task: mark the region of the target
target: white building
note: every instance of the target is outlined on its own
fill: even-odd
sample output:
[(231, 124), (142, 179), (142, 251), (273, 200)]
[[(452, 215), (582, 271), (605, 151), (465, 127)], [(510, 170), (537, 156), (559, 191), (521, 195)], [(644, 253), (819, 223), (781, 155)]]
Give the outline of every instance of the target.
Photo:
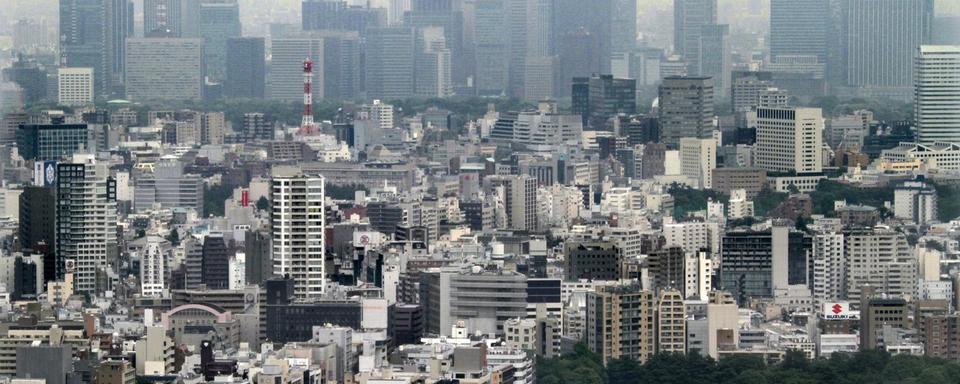
[(929, 46), (925, 45), (920, 47), (914, 61), (914, 115), (918, 131), (918, 138), (921, 143), (928, 144), (939, 142), (960, 143), (960, 116), (957, 112), (960, 108), (960, 46)]
[(708, 252), (699, 251), (697, 252), (687, 252), (685, 260), (685, 291), (688, 297), (696, 297), (701, 300), (705, 300), (712, 287), (713, 263), (711, 256)]
[(384, 103), (380, 100), (373, 100), (373, 104), (363, 104), (361, 111), (363, 116), (378, 123), (380, 129), (390, 129), (395, 127), (394, 122), (394, 105)]
[(228, 284), (230, 290), (240, 290), (246, 287), (245, 262), (245, 252), (236, 252), (233, 257), (230, 258), (228, 268)]
[(869, 285), (891, 296), (901, 296), (908, 300), (915, 297), (918, 265), (916, 257), (908, 245), (905, 235), (886, 227), (879, 227), (872, 229), (858, 230), (847, 233), (844, 239), (844, 253), (846, 258), (845, 285), (846, 299), (855, 302), (860, 300), (860, 293), (863, 286)]
[(720, 240), (723, 235), (718, 223), (714, 222), (690, 222), (674, 223), (670, 217), (664, 219), (663, 228), (663, 235), (666, 240), (665, 247), (675, 246), (682, 247), (685, 252), (696, 252), (702, 249), (707, 249), (714, 254), (719, 254), (720, 248)]
[(922, 182), (906, 182), (896, 186), (894, 197), (894, 214), (896, 218), (909, 221), (918, 225), (925, 225), (937, 221), (937, 210), (938, 200), (937, 193), (935, 189)]
[(746, 190), (742, 189), (736, 189), (731, 191), (730, 198), (728, 204), (728, 217), (731, 219), (736, 219), (753, 216), (754, 214), (754, 205), (753, 201), (747, 198)]
[(160, 297), (164, 295), (167, 288), (166, 281), (166, 253), (161, 246), (163, 239), (157, 236), (149, 236), (141, 253), (140, 264), (141, 294), (144, 296)]
[(755, 146), (755, 165), (766, 170), (774, 172), (795, 172), (800, 174), (821, 173), (823, 165), (822, 149), (823, 143), (823, 129), (824, 125), (821, 108), (757, 108), (757, 138)]
[(918, 160), (925, 164), (928, 169), (953, 170), (960, 170), (960, 143), (933, 142), (928, 144), (912, 143), (902, 143), (898, 146), (894, 148), (882, 151), (881, 158), (896, 163), (911, 163)]
[(820, 303), (843, 299), (845, 290), (844, 282), (846, 267), (844, 248), (844, 235), (840, 233), (817, 233), (813, 239), (813, 297), (816, 302)]
[(325, 244), (324, 230), (325, 224), (324, 204), (325, 190), (325, 180), (323, 176), (303, 175), (298, 168), (286, 167), (275, 167), (274, 171), (271, 194), (273, 205), (272, 224), (274, 274), (281, 276), (288, 275), (294, 282), (296, 298), (300, 300), (316, 299), (322, 296), (324, 288), (325, 264), (324, 266)]
[(712, 177), (713, 171), (716, 167), (716, 161), (717, 141), (712, 138), (707, 139), (691, 138), (680, 138), (680, 155), (681, 159), (682, 173), (689, 178), (697, 180), (697, 187), (701, 189), (708, 189), (712, 188)]
[(93, 68), (59, 68), (58, 71), (58, 104), (65, 106), (80, 106), (93, 104), (94, 100), (94, 72)]

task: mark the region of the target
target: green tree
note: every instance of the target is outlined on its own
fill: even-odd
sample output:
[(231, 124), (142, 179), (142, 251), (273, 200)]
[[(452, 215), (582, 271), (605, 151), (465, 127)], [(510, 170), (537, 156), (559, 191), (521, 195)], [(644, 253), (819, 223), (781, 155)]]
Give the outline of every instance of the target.
[(255, 205), (258, 210), (264, 211), (268, 209), (269, 207), (269, 201), (265, 196), (261, 196), (258, 200)]
[(173, 228), (170, 232), (166, 238), (174, 247), (179, 246), (180, 242), (180, 238), (178, 229)]

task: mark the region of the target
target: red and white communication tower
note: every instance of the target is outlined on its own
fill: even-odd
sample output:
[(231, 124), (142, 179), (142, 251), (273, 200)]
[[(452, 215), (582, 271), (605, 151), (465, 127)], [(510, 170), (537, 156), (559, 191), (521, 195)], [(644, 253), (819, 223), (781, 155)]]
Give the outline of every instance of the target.
[(303, 66), (304, 106), (301, 127), (299, 133), (302, 135), (310, 135), (314, 133), (316, 127), (314, 121), (312, 109), (312, 93), (313, 71), (313, 62), (310, 58), (304, 59)]

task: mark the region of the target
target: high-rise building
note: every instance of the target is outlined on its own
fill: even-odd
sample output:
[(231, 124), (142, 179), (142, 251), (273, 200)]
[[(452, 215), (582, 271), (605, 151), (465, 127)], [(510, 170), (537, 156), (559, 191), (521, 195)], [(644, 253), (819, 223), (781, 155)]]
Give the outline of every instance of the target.
[(322, 38), (311, 36), (273, 38), (271, 42), (271, 59), (268, 80), (267, 98), (286, 101), (302, 101), (304, 96), (303, 76), (304, 60), (311, 59), (314, 63), (312, 94), (314, 100), (321, 100), (324, 96), (324, 72), (323, 64), (325, 59), (324, 42)]
[(687, 73), (692, 76), (701, 75), (700, 69), (701, 53), (701, 37), (705, 26), (717, 25), (717, 0), (674, 0), (674, 51), (682, 56), (687, 65)]
[(844, 48), (846, 52), (846, 72), (847, 86), (865, 88), (869, 91), (873, 88), (883, 88), (892, 89), (895, 95), (906, 96), (914, 84), (913, 77), (914, 72), (913, 59), (919, 46), (930, 42), (933, 20), (934, 0), (851, 0), (842, 2)]
[(209, 289), (229, 289), (230, 285), (229, 273), (230, 253), (224, 238), (222, 234), (210, 234), (203, 239), (203, 244), (201, 249), (202, 259), (201, 269), (202, 283)]
[(918, 133), (918, 141), (923, 144), (932, 144), (939, 142), (960, 143), (960, 117), (957, 113), (960, 108), (960, 46), (930, 46), (926, 45), (920, 47), (914, 61), (914, 115)]
[(106, 87), (107, 71), (107, 30), (106, 9), (104, 0), (60, 0), (59, 14), (60, 26), (60, 66), (72, 68), (93, 68), (93, 78), (96, 82), (94, 94), (102, 94)]
[(932, 186), (920, 181), (903, 182), (896, 186), (894, 193), (894, 216), (899, 219), (914, 223), (918, 225), (927, 225), (938, 220), (938, 198), (936, 189)]
[(492, 195), (496, 197), (503, 207), (501, 211), (507, 228), (518, 230), (535, 231), (537, 226), (536, 205), (537, 178), (525, 175), (495, 175), (484, 178), (484, 188), (491, 191)]
[(595, 130), (606, 130), (607, 120), (620, 114), (631, 115), (636, 114), (636, 80), (615, 78), (611, 75), (601, 75), (588, 78), (574, 78), (572, 86), (572, 102), (571, 111), (576, 114), (580, 114), (583, 118), (583, 125)]
[(239, 5), (237, 0), (201, 0), (199, 14), (198, 36), (204, 40), (203, 61), (205, 66), (204, 75), (213, 81), (223, 81), (226, 77), (227, 68), (235, 64), (227, 61), (227, 43), (229, 39), (241, 37), (241, 29)]
[(822, 148), (823, 144), (823, 122), (822, 111), (818, 108), (757, 108), (757, 140), (754, 149), (755, 153), (754, 160), (756, 166), (772, 172), (795, 172), (799, 174), (809, 174), (822, 172), (823, 164)]
[(739, 303), (745, 303), (752, 298), (761, 297), (771, 298), (779, 290), (784, 290), (797, 285), (808, 286), (808, 264), (812, 251), (812, 239), (801, 232), (784, 227), (775, 227), (770, 230), (762, 232), (746, 231), (729, 232), (723, 237), (719, 276), (721, 289), (731, 292)]
[(657, 353), (686, 353), (686, 319), (684, 305), (684, 301), (685, 297), (681, 291), (676, 289), (665, 289), (660, 291), (657, 302), (656, 322), (656, 328), (657, 336), (655, 344), (657, 348)]
[(275, 136), (275, 129), (272, 121), (263, 113), (251, 112), (253, 113), (245, 113), (243, 117), (243, 124), (241, 132), (242, 141), (246, 142), (262, 141), (274, 140)]
[(473, 35), (471, 51), (474, 57), (474, 85), (476, 92), (480, 95), (498, 95), (505, 94), (508, 88), (509, 52), (509, 46), (507, 26), (507, 3), (503, 0), (475, 0), (473, 7)]
[(590, 292), (586, 295), (586, 332), (584, 336), (584, 342), (591, 351), (600, 355), (604, 364), (613, 359), (626, 359), (644, 362), (655, 354), (656, 326), (656, 297), (653, 292), (640, 289), (638, 285), (598, 287), (596, 291)]
[(462, 320), (469, 329), (489, 334), (504, 335), (504, 323), (511, 319), (526, 317), (527, 283), (527, 276), (514, 271), (462, 271), (458, 268), (454, 270), (446, 269), (420, 273), (420, 304), (424, 311), (424, 331), (428, 333), (450, 336), (453, 325)]
[(123, 89), (125, 70), (125, 61), (126, 39), (135, 36), (134, 27), (134, 2), (130, 0), (106, 0), (105, 5), (106, 25), (106, 69), (104, 74), (107, 85), (107, 95), (124, 95)]
[(94, 101), (94, 86), (95, 82), (94, 73), (94, 68), (70, 68), (62, 67), (58, 69), (58, 104), (66, 106), (77, 106), (92, 105)]
[(252, 37), (228, 38), (226, 45), (226, 78), (224, 86), (224, 95), (231, 98), (263, 98), (265, 94), (266, 68), (265, 59), (265, 42), (263, 38)]
[(77, 153), (84, 152), (92, 150), (91, 136), (87, 124), (67, 124), (57, 123), (55, 124), (31, 124), (21, 125), (17, 132), (17, 145), (20, 154), (25, 160), (44, 161), (59, 160)]
[(355, 100), (361, 93), (361, 77), (363, 70), (361, 63), (361, 42), (359, 33), (354, 31), (324, 31), (312, 33), (323, 38), (324, 51), (323, 76), (323, 94), (325, 99), (346, 100)]
[(97, 276), (104, 274), (117, 259), (118, 255), (116, 189), (116, 182), (110, 175), (106, 164), (96, 162), (92, 155), (74, 155), (71, 163), (61, 163), (57, 165), (56, 242), (55, 240), (57, 278), (61, 279), (67, 271), (73, 269), (76, 292), (94, 293), (98, 290)]
[(707, 139), (691, 138), (681, 138), (679, 148), (680, 152), (682, 173), (689, 178), (697, 181), (697, 188), (706, 189), (712, 189), (713, 171), (716, 167), (717, 149), (717, 141), (712, 138)]
[(861, 298), (861, 290), (868, 286), (876, 288), (887, 294), (907, 298), (915, 296), (917, 269), (917, 261), (907, 242), (905, 235), (884, 226), (872, 229), (857, 229), (844, 232), (844, 252), (846, 259), (846, 274), (844, 279), (846, 299), (858, 302)]
[(830, 8), (830, 0), (771, 0), (770, 7), (770, 37), (769, 44), (771, 61), (776, 63), (779, 57), (815, 57), (817, 63), (826, 64), (828, 34), (830, 30), (827, 26), (831, 23)]
[(813, 298), (820, 303), (835, 301), (845, 298), (845, 287), (844, 282), (846, 266), (846, 259), (844, 251), (844, 235), (840, 233), (816, 233), (813, 239), (813, 259), (811, 267), (813, 272), (812, 276)]
[(143, 34), (145, 36), (155, 33), (167, 34), (173, 37), (198, 37), (199, 9), (201, 0), (143, 0), (144, 27)]
[(623, 265), (625, 258), (623, 249), (611, 242), (572, 242), (566, 242), (564, 267), (567, 280), (575, 281), (580, 279), (599, 280), (618, 280), (624, 277)]
[(166, 260), (168, 256), (162, 246), (163, 238), (156, 236), (151, 236), (146, 239), (146, 243), (140, 253), (140, 271), (141, 295), (158, 297), (162, 296), (169, 287), (166, 280), (167, 272)]
[(51, 186), (31, 186), (25, 187), (19, 198), (19, 236), (20, 248), (26, 254), (42, 254), (44, 267), (43, 275), (44, 282), (56, 280), (56, 264), (54, 256), (56, 205), (55, 189)]
[(366, 50), (365, 78), (366, 89), (368, 98), (389, 100), (407, 98), (413, 95), (415, 87), (415, 61), (416, 33), (414, 28), (404, 27), (392, 27), (390, 28), (376, 28), (368, 30)]
[(702, 138), (713, 138), (714, 98), (714, 83), (711, 78), (701, 77), (669, 77), (664, 79), (659, 88), (659, 112), (661, 132), (661, 142), (672, 148), (679, 148), (680, 139), (685, 137)]
[(134, 100), (167, 99), (165, 100), (202, 100), (204, 82), (203, 69), (203, 40), (191, 38), (127, 38), (126, 43), (125, 83), (127, 98)]
[(325, 267), (324, 261), (325, 247), (324, 177), (316, 175), (305, 175), (297, 169), (289, 168), (275, 168), (272, 181), (271, 196), (273, 211), (271, 221), (273, 243), (274, 275), (287, 276), (294, 281), (295, 297), (300, 300), (320, 299), (324, 291)]
[(720, 25), (714, 24), (702, 26), (700, 37), (699, 54), (699, 75), (710, 77), (714, 80), (715, 93), (719, 95), (724, 95), (729, 94), (731, 87), (731, 70), (732, 70), (730, 41), (729, 32), (729, 25), (725, 24)]
[(452, 67), (452, 57), (441, 27), (426, 27), (417, 29), (417, 51), (415, 59), (415, 94), (420, 97), (432, 98), (452, 96), (453, 92)]
[[(467, 58), (464, 52), (464, 16), (458, 1), (452, 0), (411, 0), (411, 9), (404, 14), (404, 25), (420, 30), (427, 29), (434, 29), (439, 32), (445, 44), (444, 49), (449, 50), (450, 79), (453, 83), (450, 87), (452, 91), (453, 84), (462, 86), (467, 84)], [(417, 51), (422, 52), (423, 48)]]

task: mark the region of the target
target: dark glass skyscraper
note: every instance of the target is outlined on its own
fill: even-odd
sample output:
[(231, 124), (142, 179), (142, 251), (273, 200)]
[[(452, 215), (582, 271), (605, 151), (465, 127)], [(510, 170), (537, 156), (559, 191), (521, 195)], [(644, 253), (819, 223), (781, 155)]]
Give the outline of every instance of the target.
[(776, 61), (778, 57), (789, 56), (816, 56), (819, 63), (825, 63), (827, 51), (827, 41), (828, 25), (830, 21), (830, 5), (829, 0), (771, 0), (770, 7), (770, 57), (772, 61)]
[(225, 96), (235, 98), (263, 98), (265, 93), (265, 79), (266, 75), (265, 62), (265, 42), (264, 38), (245, 37), (243, 38), (232, 38), (226, 41), (226, 65)]
[(105, 0), (60, 0), (60, 28), (60, 67), (80, 67), (93, 68), (95, 85), (94, 90), (94, 95), (102, 95), (106, 87), (107, 52), (107, 44)]

